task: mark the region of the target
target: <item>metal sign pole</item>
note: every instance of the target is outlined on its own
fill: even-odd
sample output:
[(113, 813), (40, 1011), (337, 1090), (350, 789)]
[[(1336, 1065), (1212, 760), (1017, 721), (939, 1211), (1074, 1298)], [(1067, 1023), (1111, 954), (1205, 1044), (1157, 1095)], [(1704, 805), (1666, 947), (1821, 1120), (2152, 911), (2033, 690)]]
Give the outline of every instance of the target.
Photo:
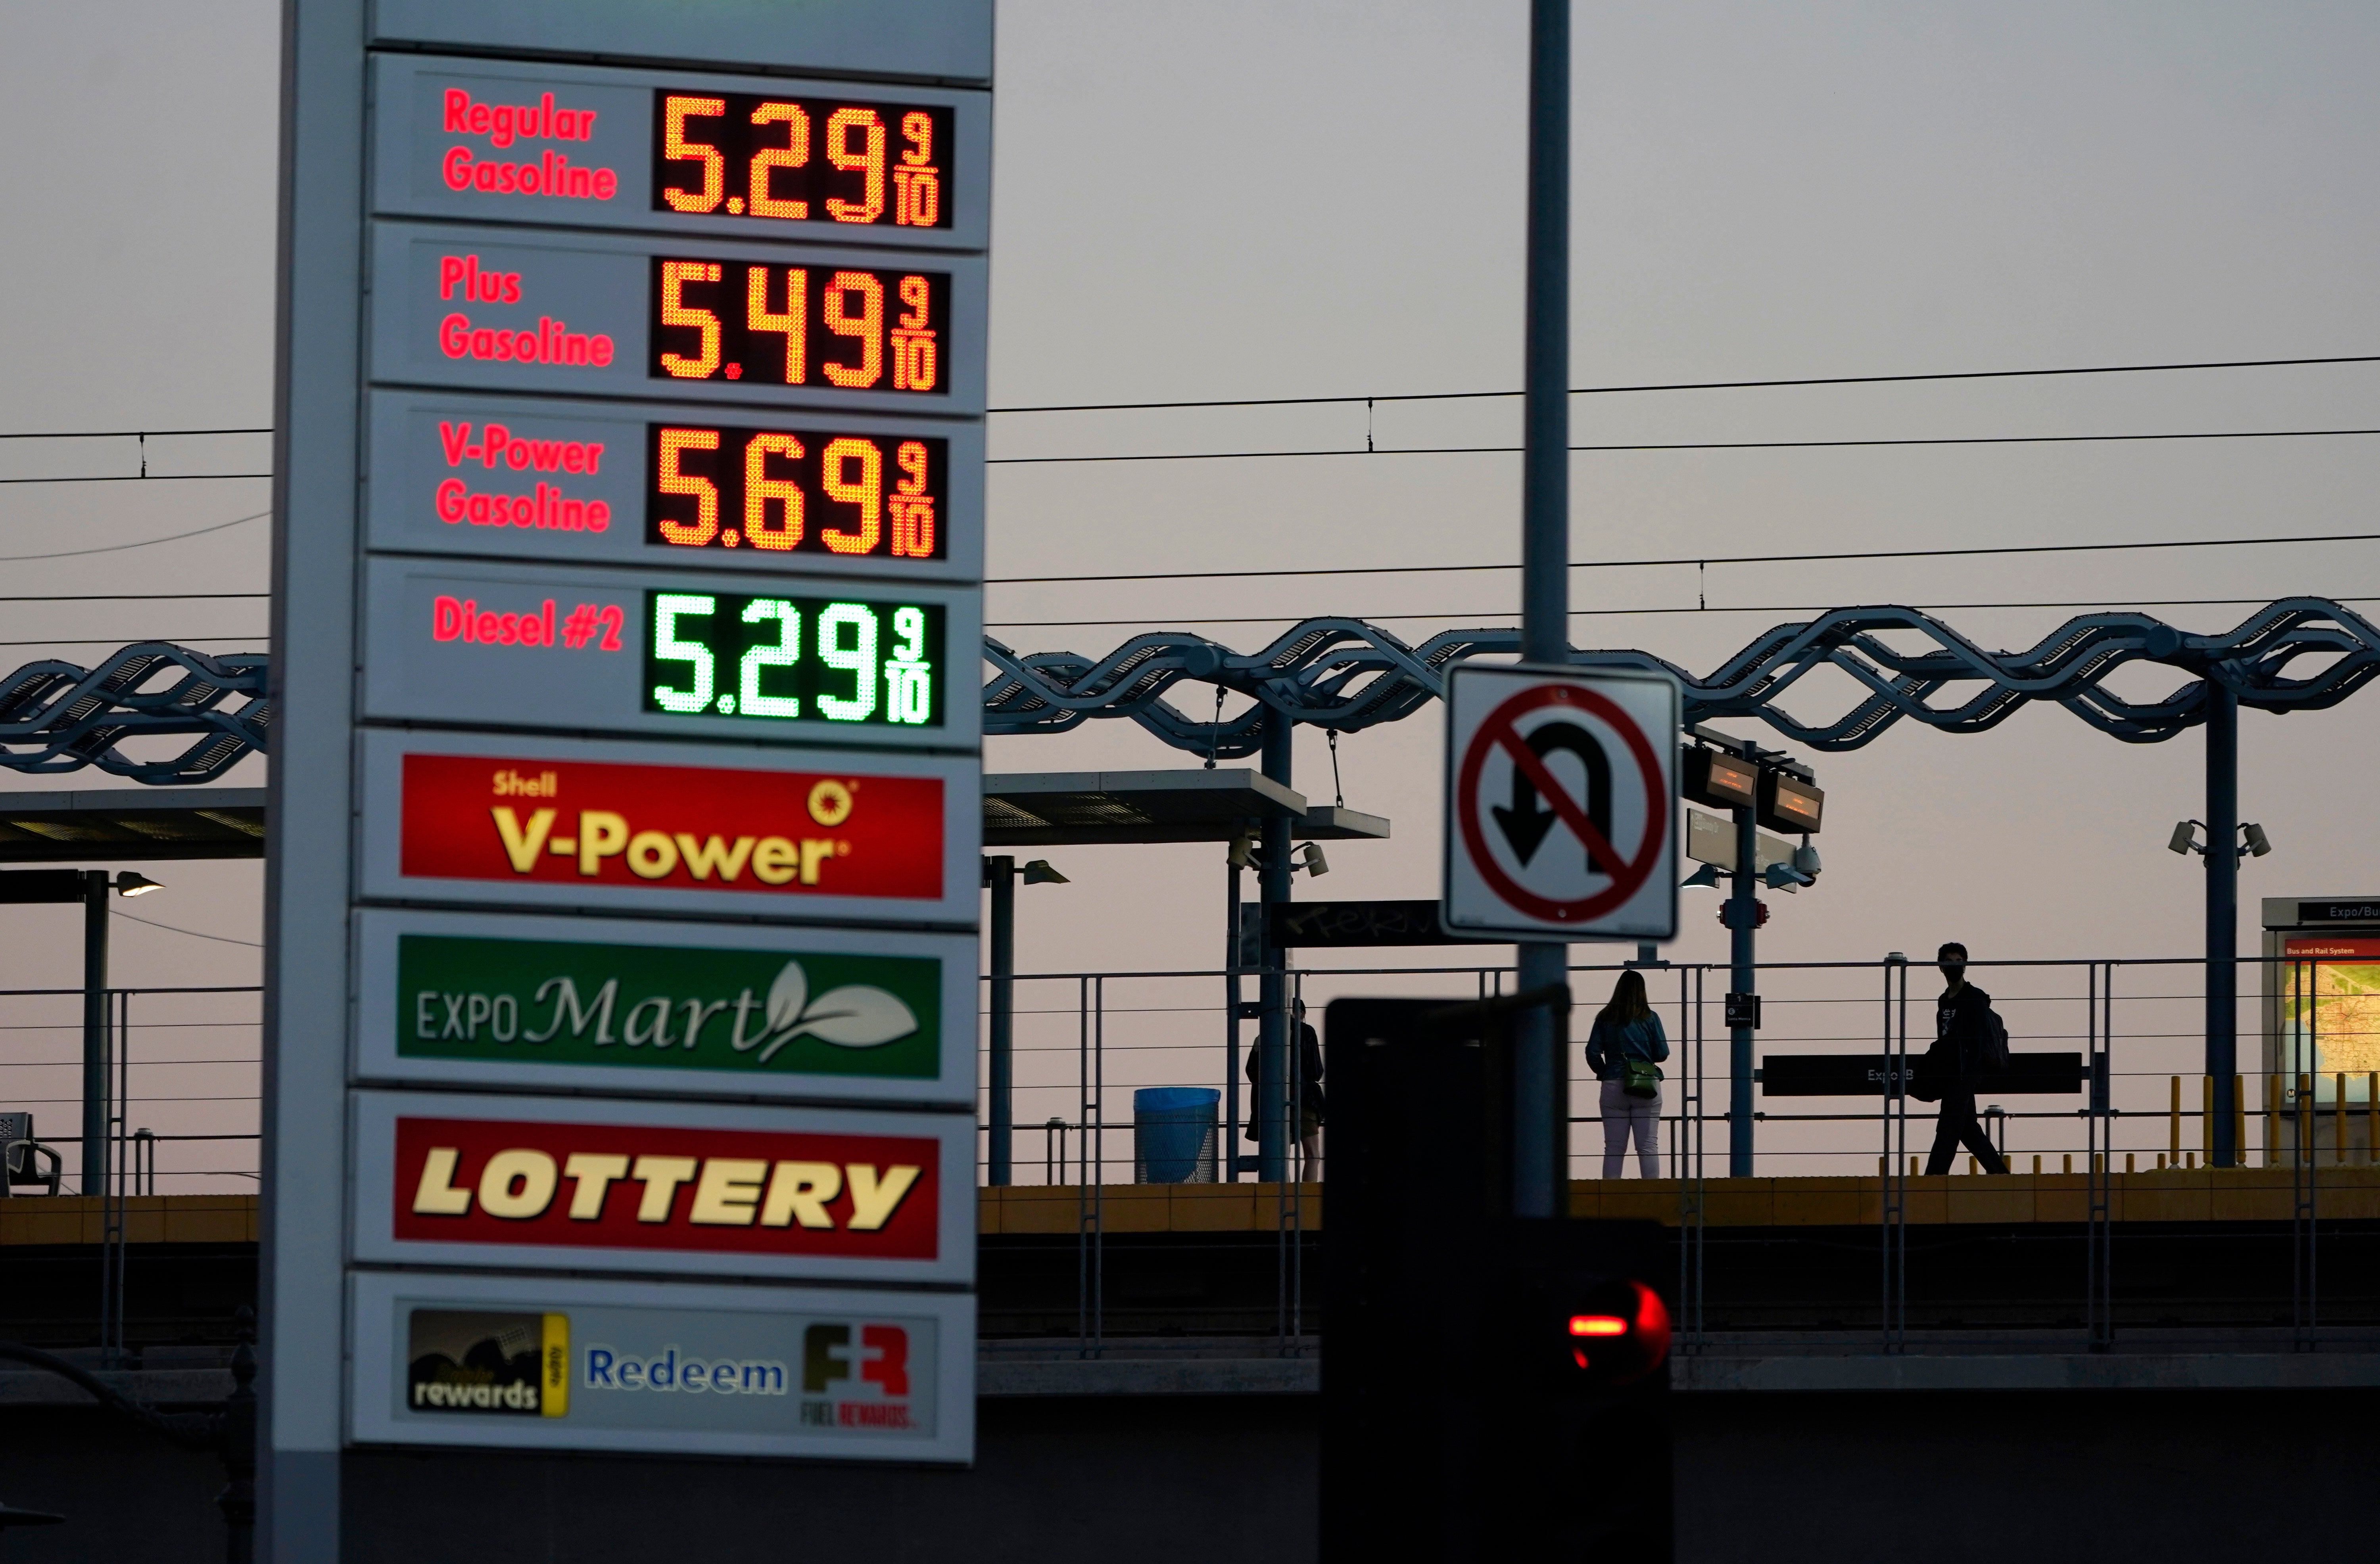
[[(1531, 25), (1525, 353), (1523, 634), (1524, 661), (1551, 665), (1569, 661), (1567, 570), (1569, 519), (1567, 479), (1569, 88), (1570, 16), (1568, 0), (1532, 0)], [(1548, 1218), (1561, 1209), (1567, 1171), (1563, 1061), (1558, 1055), (1552, 1012), (1537, 1009), (1516, 1018), (1513, 1063), (1514, 1214)], [(1567, 981), (1568, 945), (1559, 942), (1529, 941), (1517, 948), (1516, 988), (1524, 993)]]

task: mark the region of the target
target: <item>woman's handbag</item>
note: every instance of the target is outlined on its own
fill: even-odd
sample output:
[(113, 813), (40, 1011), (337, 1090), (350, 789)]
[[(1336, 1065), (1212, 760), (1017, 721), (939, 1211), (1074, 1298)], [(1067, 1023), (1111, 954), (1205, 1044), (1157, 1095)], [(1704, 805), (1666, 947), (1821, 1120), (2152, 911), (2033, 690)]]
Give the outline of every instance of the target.
[(1657, 1097), (1662, 1078), (1660, 1069), (1652, 1061), (1632, 1060), (1625, 1061), (1622, 1080), (1624, 1095), (1647, 1099)]

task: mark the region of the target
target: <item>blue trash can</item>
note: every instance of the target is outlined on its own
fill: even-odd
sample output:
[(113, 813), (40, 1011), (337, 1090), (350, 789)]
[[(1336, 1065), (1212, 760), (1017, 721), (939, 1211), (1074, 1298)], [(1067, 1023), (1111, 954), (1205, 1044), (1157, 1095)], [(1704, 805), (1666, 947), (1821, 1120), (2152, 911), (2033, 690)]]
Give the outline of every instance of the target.
[(1154, 1087), (1134, 1091), (1134, 1131), (1135, 1182), (1149, 1183), (1216, 1182), (1220, 1092), (1210, 1088)]

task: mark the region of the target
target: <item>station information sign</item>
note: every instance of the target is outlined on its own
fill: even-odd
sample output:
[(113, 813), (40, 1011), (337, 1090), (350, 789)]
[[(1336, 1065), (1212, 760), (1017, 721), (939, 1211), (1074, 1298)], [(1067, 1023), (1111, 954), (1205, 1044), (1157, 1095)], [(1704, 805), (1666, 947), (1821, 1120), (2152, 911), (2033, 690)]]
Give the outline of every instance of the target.
[(833, 0), (752, 16), (748, 5), (493, 7), (448, 0), (294, 0), (286, 101), (275, 508), (276, 739), (272, 781), (264, 1156), (266, 1544), (274, 1557), (335, 1559), (372, 1473), (340, 1466), (342, 1447), (380, 1444), (964, 1462), (972, 1455), (976, 935), (981, 827), (979, 674), (990, 110), (990, 0)]

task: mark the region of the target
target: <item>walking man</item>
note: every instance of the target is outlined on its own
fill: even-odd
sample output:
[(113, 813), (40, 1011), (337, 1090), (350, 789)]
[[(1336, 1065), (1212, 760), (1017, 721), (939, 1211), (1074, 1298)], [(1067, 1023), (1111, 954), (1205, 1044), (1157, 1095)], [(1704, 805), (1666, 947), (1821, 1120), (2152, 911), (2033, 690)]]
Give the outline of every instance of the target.
[(1937, 1002), (1937, 1037), (1924, 1061), (1932, 1085), (1938, 1091), (1940, 1106), (1935, 1138), (1925, 1170), (1929, 1176), (1949, 1172), (1958, 1147), (1963, 1143), (1989, 1174), (2006, 1174), (2009, 1169), (1982, 1129), (1975, 1112), (1974, 1084), (1993, 1049), (1990, 995), (1964, 981), (1968, 952), (1962, 943), (1949, 942), (1939, 947), (1937, 962), (1948, 986)]

